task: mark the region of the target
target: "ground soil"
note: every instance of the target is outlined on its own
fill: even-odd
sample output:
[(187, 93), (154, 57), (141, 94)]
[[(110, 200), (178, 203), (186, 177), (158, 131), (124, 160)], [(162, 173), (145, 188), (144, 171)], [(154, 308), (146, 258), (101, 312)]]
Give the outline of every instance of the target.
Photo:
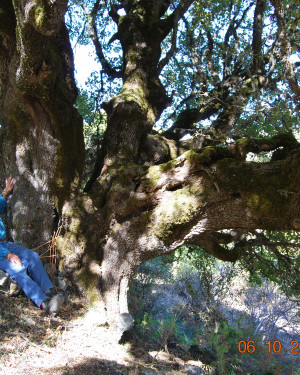
[(159, 374), (202, 374), (204, 369), (202, 363), (198, 361), (193, 361), (185, 354), (178, 356), (141, 340), (133, 333), (126, 343), (120, 344), (114, 333), (109, 327), (102, 324), (96, 313), (89, 309), (88, 305), (82, 300), (70, 297), (57, 318), (49, 317), (44, 311), (37, 308), (24, 296), (12, 297), (0, 293), (0, 374), (13, 375), (46, 375), (125, 374), (140, 374), (144, 375)]

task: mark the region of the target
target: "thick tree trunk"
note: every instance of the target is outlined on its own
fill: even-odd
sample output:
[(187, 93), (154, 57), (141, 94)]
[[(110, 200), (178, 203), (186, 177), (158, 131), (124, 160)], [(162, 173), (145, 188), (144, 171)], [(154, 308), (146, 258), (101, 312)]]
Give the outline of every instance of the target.
[(123, 86), (120, 94), (104, 105), (107, 115), (108, 122), (106, 135), (107, 153), (107, 163), (118, 158), (137, 161), (140, 153), (142, 143), (167, 105), (168, 101), (165, 89), (160, 81), (158, 67), (161, 51), (160, 43), (163, 38), (159, 29), (160, 17), (159, 11), (163, 2), (159, 0), (155, 5), (145, 1), (128, 3), (127, 15), (119, 18), (118, 23), (118, 30), (123, 50), (124, 58)]
[(30, 247), (39, 245), (49, 239), (57, 224), (58, 213), (71, 192), (79, 184), (84, 158), (84, 150), (81, 118), (73, 107), (77, 91), (74, 83), (73, 70), (73, 56), (64, 22), (67, 1), (60, 1), (53, 5), (36, 1), (13, 2), (4, 0), (0, 6), (1, 24), (0, 37), (1, 113), (0, 117), (2, 137), (1, 142), (2, 163), (0, 176), (3, 184), (6, 176), (11, 175), (16, 177), (15, 190), (10, 202), (12, 215), (9, 221), (10, 234), (13, 239)]

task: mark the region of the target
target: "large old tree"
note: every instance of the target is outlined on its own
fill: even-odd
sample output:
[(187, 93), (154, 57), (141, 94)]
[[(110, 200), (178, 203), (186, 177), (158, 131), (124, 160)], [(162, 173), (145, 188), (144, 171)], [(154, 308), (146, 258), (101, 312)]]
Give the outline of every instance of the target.
[[(92, 302), (103, 301), (111, 321), (120, 313), (128, 313), (127, 294), (129, 279), (138, 266), (149, 259), (172, 252), (183, 244), (196, 244), (219, 259), (234, 262), (244, 257), (262, 259), (263, 254), (254, 252), (256, 241), (269, 241), (270, 250), (280, 263), (290, 266), (289, 253), (283, 253), (260, 232), (256, 238), (254, 230), (283, 231), (300, 229), (300, 146), (292, 134), (280, 134), (297, 129), (297, 113), (300, 103), (298, 60), (291, 60), (292, 53), (299, 56), (299, 5), (282, 0), (223, 0), (218, 2), (205, 0), (148, 0), (74, 1), (84, 12), (86, 18), (85, 31), (91, 38), (101, 65), (102, 91), (107, 94), (102, 106), (106, 113), (107, 127), (91, 174), (83, 190), (82, 177), (85, 159), (82, 119), (75, 107), (77, 92), (74, 77), (73, 55), (65, 22), (68, 0), (0, 0), (0, 78), (1, 182), (8, 175), (15, 176), (17, 183), (9, 204), (7, 223), (12, 239), (31, 248), (47, 240), (59, 223), (63, 223), (63, 235), (59, 240), (60, 267), (69, 272), (80, 289)], [(249, 161), (246, 155), (270, 151), (273, 156), (263, 162)], [(120, 91), (109, 99), (106, 88), (116, 80), (123, 83)], [(269, 138), (259, 137), (259, 130), (271, 134)], [(108, 50), (114, 46), (116, 55), (109, 57)], [(188, 140), (181, 140), (186, 133), (192, 137)]]

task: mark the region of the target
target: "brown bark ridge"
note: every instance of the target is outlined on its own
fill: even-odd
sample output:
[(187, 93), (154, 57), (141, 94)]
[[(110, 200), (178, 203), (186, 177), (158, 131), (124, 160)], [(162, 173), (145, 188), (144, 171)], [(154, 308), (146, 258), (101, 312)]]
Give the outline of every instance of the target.
[[(16, 176), (17, 184), (11, 203), (14, 216), (11, 221), (13, 237), (31, 245), (38, 240), (33, 235), (47, 235), (54, 223), (53, 211), (57, 212), (64, 222), (64, 236), (58, 239), (62, 267), (71, 274), (82, 292), (96, 305), (104, 301), (108, 322), (115, 324), (120, 316), (129, 312), (127, 297), (129, 279), (137, 267), (148, 259), (170, 253), (183, 244), (197, 244), (220, 259), (234, 261), (243, 256), (243, 248), (237, 247), (230, 251), (222, 248), (218, 231), (235, 228), (248, 230), (257, 229), (279, 230), (300, 229), (299, 179), (300, 175), (300, 151), (298, 142), (291, 136), (281, 135), (265, 140), (241, 139), (231, 146), (217, 147), (193, 148), (151, 133), (154, 124), (168, 104), (168, 98), (159, 76), (160, 71), (161, 43), (193, 1), (182, 0), (172, 14), (162, 19), (169, 5), (167, 0), (124, 2), (127, 15), (115, 18), (124, 55), (122, 92), (103, 105), (107, 113), (107, 129), (102, 151), (103, 167), (84, 194), (79, 189), (84, 153), (83, 146), (82, 121), (74, 107), (76, 92), (73, 74), (73, 57), (63, 19), (68, 1), (52, 1), (24, 0), (19, 2), (4, 0), (0, 7), (7, 23), (0, 27), (0, 71), (2, 83), (0, 117), (2, 128), (2, 176), (9, 174)], [(285, 158), (275, 158), (266, 164), (246, 161), (248, 152), (275, 151), (280, 149)], [(261, 61), (257, 51), (257, 65)], [(168, 59), (175, 48), (170, 48)]]
[(6, 175), (13, 175), (16, 179), (15, 191), (10, 203), (12, 207), (12, 217), (10, 223), (10, 234), (13, 239), (31, 247), (41, 244), (48, 239), (54, 228), (55, 217), (66, 199), (79, 183), (84, 159), (84, 148), (82, 130), (82, 120), (73, 106), (76, 99), (77, 91), (74, 81), (73, 70), (73, 56), (64, 22), (67, 1), (60, 1), (53, 4), (46, 1), (3, 1), (0, 6), (1, 22), (0, 40), (1, 48), (0, 54), (1, 66), (1, 113), (0, 118), (2, 131), (1, 146), (2, 160), (1, 177), (3, 182)]

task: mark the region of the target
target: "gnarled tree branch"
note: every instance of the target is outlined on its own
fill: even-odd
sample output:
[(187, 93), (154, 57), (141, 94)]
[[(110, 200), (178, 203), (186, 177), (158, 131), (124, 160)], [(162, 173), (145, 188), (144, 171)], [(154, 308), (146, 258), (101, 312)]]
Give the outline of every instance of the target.
[(87, 26), (90, 37), (95, 47), (96, 53), (99, 60), (102, 66), (102, 68), (107, 75), (112, 78), (122, 78), (122, 69), (117, 70), (111, 66), (105, 57), (103, 51), (102, 46), (99, 39), (97, 31), (96, 22), (96, 18), (98, 13), (102, 6), (100, 0), (96, 0), (92, 10), (90, 14), (86, 8), (83, 4), (81, 5), (86, 15), (88, 23), (88, 26)]
[(277, 21), (278, 29), (278, 37), (279, 41), (282, 60), (285, 67), (285, 71), (288, 83), (294, 95), (294, 101), (296, 105), (298, 111), (300, 108), (300, 90), (299, 83), (294, 70), (294, 65), (292, 62), (290, 57), (292, 52), (291, 44), (288, 36), (288, 32), (285, 13), (283, 5), (281, 0), (271, 0), (271, 3), (275, 9), (275, 13)]

